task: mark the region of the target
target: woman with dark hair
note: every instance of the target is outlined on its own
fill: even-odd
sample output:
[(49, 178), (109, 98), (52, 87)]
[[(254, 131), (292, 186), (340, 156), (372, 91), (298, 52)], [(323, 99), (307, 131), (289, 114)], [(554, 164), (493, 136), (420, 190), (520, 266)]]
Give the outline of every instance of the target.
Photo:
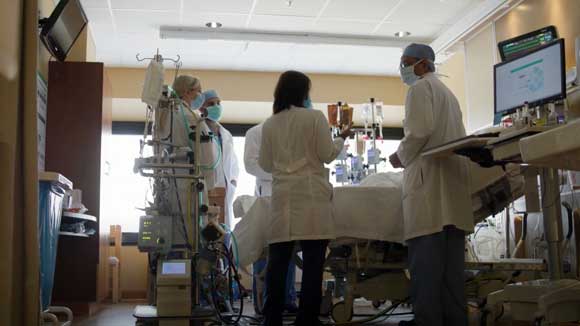
[(343, 148), (345, 139), (352, 135), (350, 127), (343, 130), (339, 138), (333, 141), (330, 132), (330, 127), (323, 113), (312, 109), (309, 95), (311, 86), (310, 79), (302, 73), (295, 71), (287, 71), (280, 76), (274, 95), (274, 114), (263, 124), (259, 163), (262, 169), (273, 176), (268, 262), (266, 277), (265, 325), (272, 326), (282, 325), (282, 313), (285, 300), (284, 296), (285, 280), (289, 262), (293, 254), (295, 240), (299, 241), (303, 256), (303, 274), (299, 308), (295, 325), (319, 325), (318, 317), (322, 295), (321, 291), (323, 267), (328, 240), (334, 238), (331, 202), (333, 191), (329, 179), (328, 171), (323, 164), (334, 161)]

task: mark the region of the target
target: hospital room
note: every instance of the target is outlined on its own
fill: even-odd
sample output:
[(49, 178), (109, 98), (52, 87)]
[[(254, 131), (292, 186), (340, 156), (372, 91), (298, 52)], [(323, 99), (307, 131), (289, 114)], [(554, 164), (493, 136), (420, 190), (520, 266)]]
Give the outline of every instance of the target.
[(45, 326), (376, 325), (397, 326), (580, 326), (580, 0), (13, 0), (0, 2), (0, 110), (0, 325)]

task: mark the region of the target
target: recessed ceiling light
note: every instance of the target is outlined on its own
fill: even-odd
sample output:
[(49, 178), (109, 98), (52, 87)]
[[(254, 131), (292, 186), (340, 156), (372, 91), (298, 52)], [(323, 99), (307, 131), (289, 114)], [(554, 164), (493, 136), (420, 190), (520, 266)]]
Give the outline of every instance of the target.
[(411, 33), (407, 31), (399, 31), (394, 34), (395, 36), (401, 38), (406, 37), (411, 35)]
[(210, 22), (206, 23), (206, 25), (208, 28), (218, 28), (222, 27), (222, 24), (218, 22)]

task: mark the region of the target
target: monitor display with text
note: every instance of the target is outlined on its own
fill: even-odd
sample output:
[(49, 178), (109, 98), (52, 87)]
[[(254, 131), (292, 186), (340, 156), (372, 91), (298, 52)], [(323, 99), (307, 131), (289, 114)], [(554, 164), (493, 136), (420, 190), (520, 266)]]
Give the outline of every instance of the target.
[(534, 106), (564, 98), (566, 93), (565, 85), (564, 52), (564, 40), (560, 39), (535, 50), (522, 57), (496, 65), (494, 69), (494, 93), (495, 113), (508, 114), (512, 113), (527, 102), (530, 106)]

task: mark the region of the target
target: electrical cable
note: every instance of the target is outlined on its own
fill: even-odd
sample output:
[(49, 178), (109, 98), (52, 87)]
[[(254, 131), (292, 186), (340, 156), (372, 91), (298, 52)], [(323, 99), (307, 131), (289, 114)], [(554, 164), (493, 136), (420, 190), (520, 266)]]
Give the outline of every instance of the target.
[(244, 301), (243, 296), (241, 293), (243, 289), (238, 272), (235, 265), (233, 263), (228, 249), (226, 245), (222, 243), (224, 251), (223, 256), (227, 258), (228, 264), (228, 268), (233, 269), (234, 273), (234, 278), (238, 284), (240, 291), (240, 303), (239, 312), (234, 321), (229, 320), (228, 317), (222, 315), (219, 309), (217, 301), (217, 292), (215, 288), (216, 284), (215, 283), (214, 271), (210, 272), (210, 276), (211, 282), (210, 282), (212, 301), (218, 317), (221, 322), (227, 325), (238, 325), (242, 317), (243, 313)]
[(239, 269), (240, 266), (239, 261), (239, 254), (237, 240), (234, 234), (228, 227), (226, 224), (221, 224), (222, 228), (223, 226), (227, 232), (231, 235), (234, 249), (234, 254), (236, 261), (236, 265)]
[[(174, 182), (176, 197), (180, 213), (181, 225), (181, 229), (180, 231), (182, 234), (186, 243), (187, 248), (192, 251), (192, 248), (189, 243), (189, 237), (187, 233), (183, 212), (181, 201), (180, 199), (178, 187), (176, 178), (172, 178)], [(175, 170), (173, 167), (172, 171), (174, 175), (176, 174)]]

